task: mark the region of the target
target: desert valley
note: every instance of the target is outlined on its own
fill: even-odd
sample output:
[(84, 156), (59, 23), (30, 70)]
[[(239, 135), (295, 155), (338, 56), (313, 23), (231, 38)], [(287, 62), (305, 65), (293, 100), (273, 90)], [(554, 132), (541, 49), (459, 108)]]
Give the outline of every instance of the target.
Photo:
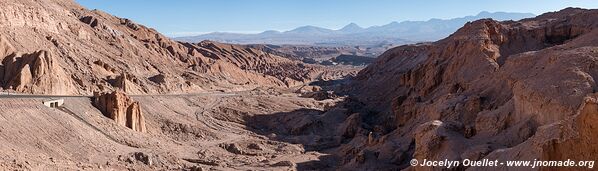
[[(292, 33), (270, 33), (276, 36), (225, 34), (222, 40), (200, 40), (196, 37), (170, 38), (144, 25), (97, 10), (87, 9), (72, 0), (1, 0), (0, 5), (0, 135), (0, 170), (354, 170), (591, 170), (591, 167), (476, 167), (460, 166), (448, 168), (414, 166), (412, 161), (437, 160), (528, 160), (557, 161), (564, 160), (587, 161), (598, 159), (598, 25), (598, 10), (575, 8), (568, 8), (535, 16), (521, 14), (499, 21), (481, 16), (440, 22), (458, 22), (454, 30), (417, 33), (431, 36), (417, 39), (389, 37), (396, 42), (362, 38), (382, 29), (350, 25), (326, 38), (334, 42), (321, 42), (312, 37)], [(286, 35), (305, 44), (261, 43), (263, 39), (283, 41)], [(357, 41), (361, 41), (357, 44), (333, 46), (328, 44)]]

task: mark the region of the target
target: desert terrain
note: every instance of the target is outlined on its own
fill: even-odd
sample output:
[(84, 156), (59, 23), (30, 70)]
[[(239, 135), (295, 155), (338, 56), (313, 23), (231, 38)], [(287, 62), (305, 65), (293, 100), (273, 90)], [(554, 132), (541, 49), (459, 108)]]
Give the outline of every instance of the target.
[[(517, 21), (499, 21), (485, 19), (469, 22), (454, 33), (440, 41), (405, 45), (390, 49), (361, 67), (340, 65), (330, 66), (306, 63), (295, 57), (300, 52), (287, 53), (256, 45), (238, 45), (207, 41), (192, 43), (175, 41), (152, 29), (123, 18), (119, 18), (98, 10), (87, 10), (71, 0), (3, 0), (0, 4), (0, 85), (0, 170), (336, 170), (443, 170), (443, 168), (410, 166), (411, 160), (484, 160), (598, 160), (597, 132), (598, 100), (596, 77), (598, 73), (598, 10), (569, 8)], [(458, 167), (453, 170), (579, 170), (583, 167), (513, 167)]]

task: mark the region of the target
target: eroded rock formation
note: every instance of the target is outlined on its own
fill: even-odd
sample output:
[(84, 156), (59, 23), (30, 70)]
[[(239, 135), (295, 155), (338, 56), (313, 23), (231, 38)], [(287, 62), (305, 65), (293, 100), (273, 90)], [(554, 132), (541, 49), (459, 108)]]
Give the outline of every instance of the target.
[(54, 56), (50, 51), (41, 50), (31, 53), (21, 53), (15, 50), (13, 46), (0, 34), (0, 60), (1, 58), (0, 71), (1, 84), (4, 89), (12, 88), (17, 91), (22, 92), (38, 94), (71, 94), (76, 92), (69, 77), (64, 72), (64, 71), (56, 61)]
[[(340, 146), (339, 156), (344, 156), (342, 165), (346, 168), (357, 168), (365, 170), (375, 170), (385, 168), (404, 169), (410, 167), (409, 159), (445, 160), (479, 159), (520, 160), (558, 160), (570, 158), (585, 160), (598, 158), (595, 151), (598, 146), (592, 145), (595, 140), (591, 135), (598, 133), (592, 124), (595, 103), (596, 81), (598, 74), (598, 19), (598, 11), (570, 8), (558, 12), (544, 14), (535, 18), (518, 21), (499, 22), (488, 19), (471, 22), (447, 38), (437, 42), (397, 47), (386, 52), (376, 62), (360, 72), (351, 85), (345, 88), (355, 100), (364, 103), (367, 112), (360, 114), (367, 117), (359, 125), (363, 135), (356, 135), (352, 142)], [(363, 138), (368, 136), (366, 132), (377, 132), (381, 135), (376, 143), (372, 144)], [(411, 167), (415, 170), (434, 170), (435, 168)], [(486, 168), (460, 168), (462, 169), (477, 170)]]
[(94, 93), (93, 101), (93, 105), (97, 108), (107, 117), (114, 120), (118, 125), (125, 126), (139, 132), (145, 132), (147, 131), (145, 123), (145, 119), (142, 111), (140, 108), (139, 103), (133, 100), (125, 94), (119, 91), (115, 91), (111, 93)]

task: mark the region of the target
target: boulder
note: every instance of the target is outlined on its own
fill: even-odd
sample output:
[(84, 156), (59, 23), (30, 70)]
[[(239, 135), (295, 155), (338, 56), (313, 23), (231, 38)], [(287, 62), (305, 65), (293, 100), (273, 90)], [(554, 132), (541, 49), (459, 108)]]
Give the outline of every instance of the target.
[(97, 27), (98, 25), (98, 21), (95, 17), (91, 16), (84, 16), (86, 17), (82, 17), (81, 16), (80, 21), (89, 25), (93, 28)]
[(157, 84), (162, 84), (166, 83), (166, 76), (163, 74), (160, 74), (147, 78), (151, 81)]
[(277, 167), (294, 167), (297, 165), (293, 162), (291, 161), (281, 161), (279, 162), (278, 162), (272, 165), (272, 166)]
[(136, 31), (140, 30), (140, 26), (129, 19), (120, 19), (121, 24), (126, 26), (131, 29)]

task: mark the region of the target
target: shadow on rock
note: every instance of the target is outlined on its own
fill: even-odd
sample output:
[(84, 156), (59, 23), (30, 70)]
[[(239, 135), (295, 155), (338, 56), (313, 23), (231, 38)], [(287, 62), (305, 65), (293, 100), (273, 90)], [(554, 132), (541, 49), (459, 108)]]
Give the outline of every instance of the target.
[(346, 97), (335, 105), (321, 110), (305, 108), (287, 112), (250, 116), (244, 118), (247, 128), (256, 133), (267, 137), (271, 140), (284, 142), (302, 145), (307, 152), (319, 152), (327, 155), (321, 156), (316, 160), (297, 164), (297, 170), (317, 170), (336, 169), (356, 158), (357, 154), (353, 155), (357, 150), (345, 150), (348, 149), (360, 149), (368, 144), (368, 141), (372, 141), (380, 135), (387, 133), (384, 128), (377, 126), (368, 126), (369, 118), (376, 118), (376, 113), (366, 110), (363, 104), (350, 99)]

